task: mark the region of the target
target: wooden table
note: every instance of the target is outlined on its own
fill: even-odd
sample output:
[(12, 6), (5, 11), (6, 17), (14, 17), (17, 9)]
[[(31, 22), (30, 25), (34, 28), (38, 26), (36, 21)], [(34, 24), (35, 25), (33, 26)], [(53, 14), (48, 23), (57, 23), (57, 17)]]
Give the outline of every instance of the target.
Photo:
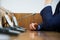
[(38, 31), (27, 31), (23, 33), (22, 33), (17, 36), (9, 36), (11, 37), (10, 40), (60, 40), (60, 33), (56, 32), (53, 32), (41, 31), (36, 32)]

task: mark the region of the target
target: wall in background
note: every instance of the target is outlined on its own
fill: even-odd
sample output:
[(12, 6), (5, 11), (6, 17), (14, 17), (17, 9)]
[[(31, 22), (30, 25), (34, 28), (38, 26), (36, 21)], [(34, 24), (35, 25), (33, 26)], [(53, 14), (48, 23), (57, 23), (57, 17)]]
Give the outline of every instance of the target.
[(0, 8), (1, 6), (1, 0), (0, 1)]
[[(11, 12), (18, 13), (39, 13), (42, 8), (43, 8), (44, 4), (44, 0), (0, 0), (0, 5), (5, 8), (11, 11)], [(55, 3), (51, 5), (55, 6), (53, 5), (58, 1), (60, 0), (54, 0), (54, 2), (52, 3)]]

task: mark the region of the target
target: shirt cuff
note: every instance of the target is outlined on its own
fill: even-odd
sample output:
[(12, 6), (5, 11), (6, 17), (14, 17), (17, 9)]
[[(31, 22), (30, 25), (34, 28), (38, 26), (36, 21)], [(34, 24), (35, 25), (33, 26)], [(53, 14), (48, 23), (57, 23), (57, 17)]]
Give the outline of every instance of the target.
[(39, 24), (37, 30), (40, 30), (41, 28), (41, 26)]

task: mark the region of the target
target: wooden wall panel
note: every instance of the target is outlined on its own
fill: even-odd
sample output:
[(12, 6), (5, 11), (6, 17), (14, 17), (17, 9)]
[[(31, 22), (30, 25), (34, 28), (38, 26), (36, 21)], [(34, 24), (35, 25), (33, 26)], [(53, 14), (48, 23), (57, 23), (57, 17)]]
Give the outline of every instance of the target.
[[(40, 14), (39, 13), (35, 13), (37, 14), (32, 16), (32, 13), (14, 13), (15, 17), (16, 16), (18, 23), (19, 26), (22, 26), (28, 29), (29, 29), (29, 24), (33, 22), (37, 22), (38, 24), (42, 22), (42, 18)], [(29, 17), (26, 17), (27, 16)], [(24, 19), (24, 17), (25, 17), (25, 18)], [(20, 19), (20, 20), (19, 21), (19, 19)]]

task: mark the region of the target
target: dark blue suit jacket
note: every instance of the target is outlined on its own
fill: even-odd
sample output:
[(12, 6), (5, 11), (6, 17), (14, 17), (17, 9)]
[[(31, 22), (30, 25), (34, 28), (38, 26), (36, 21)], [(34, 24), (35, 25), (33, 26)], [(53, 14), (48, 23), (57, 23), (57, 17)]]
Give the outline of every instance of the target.
[(59, 31), (60, 29), (60, 0), (56, 7), (56, 9), (54, 15), (52, 15), (52, 10), (51, 6), (48, 6), (43, 9), (40, 13), (42, 17), (43, 21), (44, 22), (40, 25), (41, 27), (40, 31), (41, 30), (46, 30), (55, 31)]

